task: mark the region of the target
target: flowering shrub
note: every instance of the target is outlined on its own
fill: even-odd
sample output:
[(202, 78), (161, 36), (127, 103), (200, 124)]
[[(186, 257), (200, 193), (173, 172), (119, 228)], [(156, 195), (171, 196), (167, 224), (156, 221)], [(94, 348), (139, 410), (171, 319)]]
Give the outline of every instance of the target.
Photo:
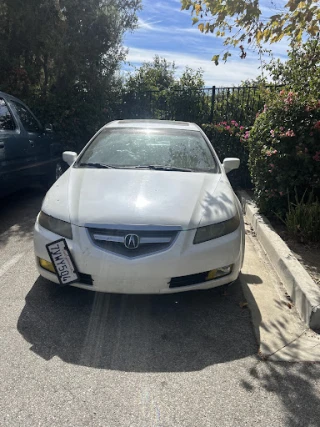
[(299, 197), (307, 190), (309, 193), (313, 191), (316, 196), (320, 194), (320, 101), (307, 96), (303, 93), (298, 93), (288, 90), (281, 90), (277, 96), (270, 97), (263, 111), (257, 118), (250, 132), (250, 136), (248, 140), (249, 148), (249, 166), (259, 207), (265, 213), (275, 212), (283, 215), (288, 209), (288, 198), (294, 197), (296, 190)]
[(240, 166), (238, 170), (232, 171), (228, 174), (229, 180), (234, 187), (240, 186), (243, 188), (252, 188), (248, 166), (248, 156), (247, 143), (249, 136), (249, 131), (243, 126), (238, 123), (234, 119), (229, 122), (224, 121), (217, 124), (209, 124), (201, 125), (204, 131), (212, 142), (212, 144), (220, 159), (222, 161), (227, 157), (236, 157), (240, 159)]

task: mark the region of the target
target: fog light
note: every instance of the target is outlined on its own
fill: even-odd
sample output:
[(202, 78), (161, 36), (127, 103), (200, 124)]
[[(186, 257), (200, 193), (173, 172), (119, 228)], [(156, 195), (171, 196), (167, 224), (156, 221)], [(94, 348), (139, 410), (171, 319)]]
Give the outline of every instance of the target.
[(215, 279), (217, 271), (216, 269), (209, 271), (205, 279), (206, 281)]
[(228, 265), (230, 266), (227, 266), (216, 269), (209, 271), (207, 275), (205, 280), (207, 281), (215, 279), (221, 277), (225, 276), (231, 273), (232, 267), (232, 265)]
[(53, 273), (56, 273), (54, 267), (52, 263), (41, 258), (39, 258), (39, 263), (42, 268)]

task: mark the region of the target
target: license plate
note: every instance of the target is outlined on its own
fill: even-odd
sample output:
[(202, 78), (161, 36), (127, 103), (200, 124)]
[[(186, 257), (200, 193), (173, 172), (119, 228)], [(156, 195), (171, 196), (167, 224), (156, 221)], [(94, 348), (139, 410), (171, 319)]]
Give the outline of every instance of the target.
[(46, 245), (47, 250), (54, 267), (60, 283), (61, 285), (65, 285), (70, 284), (74, 282), (79, 281), (79, 276), (75, 264), (73, 260), (65, 239), (61, 239)]

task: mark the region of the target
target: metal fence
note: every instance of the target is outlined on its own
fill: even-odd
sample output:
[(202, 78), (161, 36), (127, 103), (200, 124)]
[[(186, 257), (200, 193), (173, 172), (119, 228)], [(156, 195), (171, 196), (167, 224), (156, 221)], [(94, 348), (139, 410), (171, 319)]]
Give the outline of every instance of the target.
[(140, 118), (141, 119), (156, 119), (179, 120), (195, 122), (199, 124), (211, 122), (227, 121), (234, 120), (247, 125), (252, 124), (258, 111), (262, 109), (265, 102), (266, 91), (275, 91), (279, 90), (280, 86), (270, 85), (263, 88), (252, 86), (228, 87), (216, 87), (200, 89), (186, 89), (159, 91), (150, 91), (130, 93), (124, 94), (121, 105), (120, 112), (121, 118), (126, 119)]

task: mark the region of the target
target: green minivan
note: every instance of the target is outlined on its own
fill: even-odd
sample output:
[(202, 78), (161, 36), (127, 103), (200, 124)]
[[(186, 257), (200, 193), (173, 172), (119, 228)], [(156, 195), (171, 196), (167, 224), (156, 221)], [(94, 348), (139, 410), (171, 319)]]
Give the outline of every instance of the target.
[(52, 125), (43, 127), (37, 118), (23, 102), (13, 96), (0, 92), (0, 197), (22, 188), (36, 184), (43, 184), (49, 187), (55, 180), (59, 178), (66, 168), (66, 164), (62, 161), (62, 152), (63, 148), (57, 137), (52, 130)]

